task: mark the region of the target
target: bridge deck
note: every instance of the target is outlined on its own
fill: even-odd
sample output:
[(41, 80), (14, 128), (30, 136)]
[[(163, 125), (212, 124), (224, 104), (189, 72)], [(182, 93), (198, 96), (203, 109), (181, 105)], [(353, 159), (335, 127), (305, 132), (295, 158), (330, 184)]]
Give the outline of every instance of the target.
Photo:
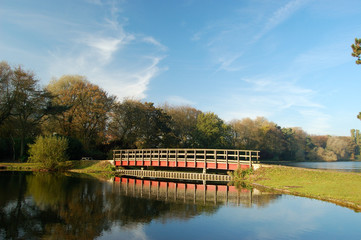
[(122, 175), (129, 176), (131, 176), (143, 178), (143, 177), (147, 178), (168, 179), (187, 180), (220, 182), (226, 182), (231, 181), (232, 177), (228, 175), (212, 174), (197, 173), (191, 172), (180, 172), (162, 171), (140, 170), (119, 169), (117, 172)]
[(133, 149), (129, 150), (113, 150), (113, 158), (115, 166), (137, 166), (170, 167), (195, 168), (229, 170), (235, 170), (239, 167), (245, 169), (251, 167), (254, 160), (259, 160), (259, 151), (247, 150), (234, 150), (212, 149)]

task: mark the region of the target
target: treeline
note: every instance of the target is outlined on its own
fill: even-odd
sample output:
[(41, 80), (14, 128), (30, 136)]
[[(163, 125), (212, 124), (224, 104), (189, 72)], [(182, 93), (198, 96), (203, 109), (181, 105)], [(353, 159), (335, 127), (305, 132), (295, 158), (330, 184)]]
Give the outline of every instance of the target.
[(67, 153), (71, 159), (80, 159), (83, 155), (97, 159), (110, 158), (112, 149), (131, 148), (190, 148), (245, 149), (261, 151), (261, 160), (289, 160), (310, 161), (314, 160), (329, 161), (356, 159), (360, 153), (360, 146), (361, 138), (359, 132), (354, 130), (352, 137), (319, 136), (309, 135), (300, 128), (283, 128), (264, 118), (234, 120), (227, 123), (211, 112), (204, 112), (189, 106), (171, 106), (166, 104), (158, 107), (152, 103), (129, 99), (121, 101), (110, 95), (100, 87), (89, 82), (84, 76), (74, 75), (65, 75), (57, 79), (53, 79), (46, 87), (41, 87), (33, 72), (24, 70), (21, 66), (11, 67), (7, 62), (0, 62), (0, 157), (7, 160), (27, 160), (28, 144), (33, 142), (38, 135), (55, 135), (67, 137), (69, 145)]

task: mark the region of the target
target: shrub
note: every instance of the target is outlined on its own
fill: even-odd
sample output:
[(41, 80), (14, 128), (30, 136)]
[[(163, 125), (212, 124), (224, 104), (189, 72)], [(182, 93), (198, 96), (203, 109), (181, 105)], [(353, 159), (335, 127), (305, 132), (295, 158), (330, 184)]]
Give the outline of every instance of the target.
[(29, 144), (29, 156), (30, 154), (29, 161), (32, 162), (39, 162), (43, 168), (50, 170), (54, 170), (58, 168), (60, 163), (68, 160), (66, 153), (68, 146), (68, 142), (66, 138), (55, 136), (40, 136), (36, 138), (36, 139), (34, 144)]
[(238, 181), (242, 181), (247, 180), (245, 179), (253, 173), (253, 169), (251, 168), (243, 169), (240, 168), (236, 169), (236, 170), (232, 172), (228, 172), (228, 174), (234, 179), (232, 180), (236, 182)]

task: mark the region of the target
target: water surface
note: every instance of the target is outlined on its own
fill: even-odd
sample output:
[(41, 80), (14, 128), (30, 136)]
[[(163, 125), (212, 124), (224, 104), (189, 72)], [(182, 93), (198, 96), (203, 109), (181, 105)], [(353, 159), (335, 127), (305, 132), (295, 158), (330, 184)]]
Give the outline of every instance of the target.
[(353, 239), (361, 239), (361, 214), (333, 204), (312, 199), (262, 192), (256, 189), (238, 188), (214, 184), (167, 182), (154, 180), (117, 178), (113, 181), (101, 181), (81, 176), (54, 175), (45, 173), (0, 172), (0, 239)]
[(351, 172), (361, 172), (361, 161), (338, 161), (334, 162), (286, 162), (281, 164), (283, 165), (292, 166), (305, 168), (320, 169)]

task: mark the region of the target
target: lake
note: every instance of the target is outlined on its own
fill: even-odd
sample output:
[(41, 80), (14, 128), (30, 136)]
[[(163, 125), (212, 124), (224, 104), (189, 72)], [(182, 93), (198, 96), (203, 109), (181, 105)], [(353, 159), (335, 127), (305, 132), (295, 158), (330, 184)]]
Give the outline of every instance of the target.
[(123, 178), (119, 177), (103, 181), (81, 175), (20, 172), (0, 172), (0, 239), (150, 239), (261, 239), (361, 239), (361, 213), (326, 202), (305, 198), (259, 191), (258, 189), (223, 185), (186, 182), (171, 182), (143, 179)]
[(361, 161), (338, 161), (334, 162), (285, 162), (280, 165), (284, 165), (291, 166), (306, 168), (320, 169), (331, 170), (339, 171), (354, 172), (361, 172)]

